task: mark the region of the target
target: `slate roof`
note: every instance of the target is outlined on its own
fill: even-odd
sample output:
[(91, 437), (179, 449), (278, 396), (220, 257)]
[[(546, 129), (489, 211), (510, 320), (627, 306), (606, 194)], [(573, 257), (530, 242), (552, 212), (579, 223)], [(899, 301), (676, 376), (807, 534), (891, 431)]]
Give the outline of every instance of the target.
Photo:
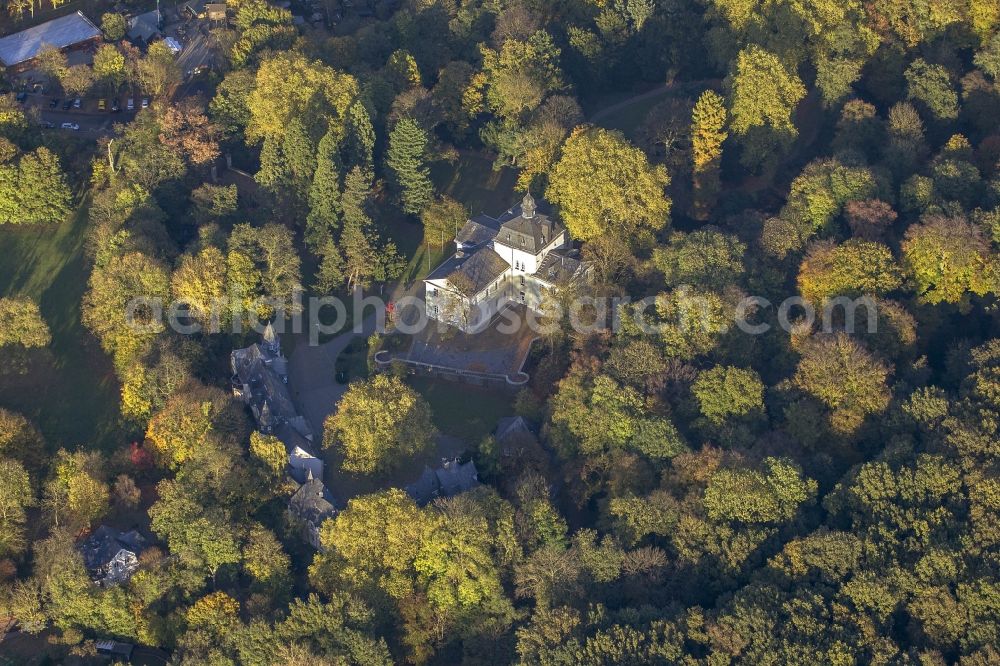
[(436, 268), (425, 280), (447, 279), (456, 273), (460, 273), (466, 276), (472, 285), (475, 293), (479, 293), (510, 268), (510, 264), (491, 248), (483, 248), (470, 255), (464, 256), (455, 255)]
[(124, 548), (138, 554), (145, 548), (146, 540), (135, 530), (123, 533), (106, 525), (101, 525), (86, 539), (80, 544), (79, 549), (88, 570), (95, 571), (106, 565)]
[[(284, 445), (291, 455), (297, 448), (308, 452), (312, 450), (313, 432), (305, 419), (297, 413), (287, 385), (287, 361), (280, 351), (280, 342), (270, 323), (263, 333), (264, 341), (242, 349), (232, 350), (231, 363), (234, 374), (234, 385), (252, 410), (262, 432), (276, 436)], [(303, 472), (300, 478), (294, 476), (299, 483), (305, 480)], [(316, 476), (322, 477), (321, 465)]]
[(479, 485), (476, 467), (472, 461), (460, 464), (457, 460), (444, 462), (442, 467), (434, 472), (440, 485), (440, 494), (444, 496), (452, 496), (473, 489)]
[(290, 474), (296, 482), (303, 484), (315, 479), (323, 479), (324, 462), (308, 451), (300, 446), (295, 446), (291, 451), (289, 455), (289, 465), (291, 469)]
[(517, 249), (536, 254), (551, 242), (553, 238), (565, 229), (558, 221), (548, 216), (548, 205), (542, 200), (537, 201), (526, 194), (524, 201), (506, 212), (500, 217), (501, 227), (495, 238), (495, 242)]
[(510, 268), (510, 264), (491, 248), (483, 248), (464, 261), (455, 271), (467, 277), (473, 287), (473, 294), (477, 294), (502, 275)]
[(418, 504), (425, 504), (432, 500), (437, 494), (439, 487), (439, 483), (433, 470), (429, 467), (425, 465), (421, 475), (418, 480), (404, 488), (405, 492)]
[(478, 475), (474, 462), (459, 463), (457, 458), (452, 460), (445, 460), (440, 468), (433, 470), (425, 466), (418, 480), (404, 488), (405, 492), (418, 504), (423, 505), (440, 496), (446, 497), (459, 494), (479, 486)]
[(129, 19), (129, 28), (127, 35), (131, 41), (138, 41), (149, 42), (152, 37), (160, 33), (159, 21), (159, 16), (158, 12), (154, 10), (137, 15)]
[(30, 60), (38, 55), (42, 48), (47, 45), (62, 49), (99, 37), (102, 31), (78, 10), (77, 12), (55, 19), (7, 36), (0, 39), (0, 63), (8, 67)]
[(501, 443), (510, 438), (522, 434), (533, 434), (529, 425), (523, 417), (517, 416), (500, 418), (494, 433), (494, 437), (496, 441)]
[(287, 377), (287, 360), (280, 354), (280, 343), (269, 324), (264, 335), (265, 342), (232, 352), (232, 367), (238, 381), (249, 388), (248, 402), (259, 416), (259, 425), (265, 429), (273, 429), (275, 434), (290, 448), (305, 442), (306, 447), (312, 433), (304, 420), (297, 413), (285, 381)]
[(501, 226), (501, 222), (486, 215), (480, 215), (476, 217), (469, 219), (459, 232), (456, 235), (456, 240), (461, 243), (468, 246), (479, 246), (490, 241), (495, 237)]
[(289, 502), (289, 510), (297, 517), (317, 527), (326, 519), (334, 517), (337, 512), (334, 498), (321, 480), (314, 478), (303, 484), (292, 496)]
[(553, 285), (563, 285), (573, 280), (578, 274), (584, 264), (579, 255), (579, 251), (574, 249), (557, 249), (549, 252), (537, 268), (533, 277)]

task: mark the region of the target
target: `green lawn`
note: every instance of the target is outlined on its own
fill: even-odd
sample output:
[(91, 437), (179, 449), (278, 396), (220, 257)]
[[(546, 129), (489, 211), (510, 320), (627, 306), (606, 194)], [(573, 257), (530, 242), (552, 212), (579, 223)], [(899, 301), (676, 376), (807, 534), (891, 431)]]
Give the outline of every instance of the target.
[(60, 226), (24, 227), (7, 226), (0, 228), (0, 295), (30, 297), (38, 302), (43, 316), (51, 328), (53, 340), (47, 349), (29, 352), (23, 366), (14, 368), (8, 364), (0, 373), (0, 406), (20, 411), (36, 421), (52, 447), (86, 445), (109, 450), (123, 444), (120, 422), (118, 385), (110, 361), (80, 322), (80, 302), (86, 288), (87, 276), (83, 245), (87, 222), (86, 205)]
[[(431, 175), (438, 192), (451, 197), (465, 205), (472, 215), (485, 213), (495, 216), (508, 209), (515, 201), (514, 189), (517, 175), (513, 168), (494, 171), (492, 158), (480, 154), (464, 152), (453, 162), (440, 161), (432, 164)], [(387, 203), (380, 207), (379, 225), (395, 243), (400, 253), (410, 261), (399, 280), (405, 284), (420, 279), (445, 259), (454, 248), (450, 240), (442, 247), (435, 243), (428, 248), (423, 238), (423, 229), (419, 222), (401, 214), (395, 206)]]
[(604, 128), (620, 130), (630, 140), (635, 141), (638, 137), (638, 133), (645, 121), (647, 116), (652, 109), (670, 96), (671, 91), (665, 89), (663, 92), (647, 99), (640, 100), (602, 118), (597, 124)]
[(431, 174), (438, 191), (455, 199), (468, 207), (472, 215), (483, 213), (496, 216), (510, 207), (515, 201), (514, 189), (517, 177), (517, 171), (508, 167), (497, 171), (493, 170), (493, 158), (485, 155), (463, 151), (455, 162), (438, 162), (432, 165)]
[(407, 382), (430, 402), (434, 424), (442, 433), (462, 439), (469, 446), (476, 446), (481, 439), (493, 432), (499, 419), (513, 414), (513, 397), (507, 393), (461, 383), (424, 378), (410, 378)]

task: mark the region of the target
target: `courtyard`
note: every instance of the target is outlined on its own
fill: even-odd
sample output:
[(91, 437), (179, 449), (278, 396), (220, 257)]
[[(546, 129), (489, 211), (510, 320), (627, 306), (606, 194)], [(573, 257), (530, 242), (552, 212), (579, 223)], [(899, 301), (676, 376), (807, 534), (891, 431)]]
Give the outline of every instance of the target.
[[(537, 336), (526, 323), (528, 314), (526, 307), (519, 304), (508, 304), (498, 313), (487, 327), (476, 333), (465, 333), (454, 327), (431, 319), (417, 332), (408, 336), (409, 345), (401, 345), (399, 351), (380, 351), (379, 361), (399, 360), (408, 363), (450, 369), (463, 372), (505, 376), (511, 380), (522, 377), (521, 371), (533, 341)], [(412, 305), (398, 315), (404, 324), (413, 324), (419, 315), (414, 308), (423, 307), (421, 303)], [(509, 330), (511, 320), (521, 322), (514, 333)]]

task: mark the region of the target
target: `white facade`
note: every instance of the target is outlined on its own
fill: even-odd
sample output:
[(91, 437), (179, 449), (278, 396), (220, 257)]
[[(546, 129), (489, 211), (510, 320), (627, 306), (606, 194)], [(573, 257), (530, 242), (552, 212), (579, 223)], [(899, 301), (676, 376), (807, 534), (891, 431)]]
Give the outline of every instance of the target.
[[(563, 251), (570, 246), (566, 230), (558, 222), (536, 214), (534, 201), (528, 194), (521, 205), (509, 211), (499, 220), (484, 217), (469, 221), (460, 236), (472, 236), (478, 243), (456, 238), (456, 254), (447, 260), (424, 280), (426, 310), (429, 317), (454, 325), (466, 332), (474, 333), (486, 327), (499, 311), (508, 303), (518, 303), (536, 311), (540, 309), (545, 292), (556, 287), (555, 271), (540, 273), (546, 258), (555, 251)], [(465, 271), (463, 280), (474, 284), (476, 291), (472, 296), (463, 293), (454, 285), (455, 274)], [(495, 228), (487, 231), (483, 224), (495, 223)], [(573, 266), (579, 266), (579, 261), (573, 259)]]

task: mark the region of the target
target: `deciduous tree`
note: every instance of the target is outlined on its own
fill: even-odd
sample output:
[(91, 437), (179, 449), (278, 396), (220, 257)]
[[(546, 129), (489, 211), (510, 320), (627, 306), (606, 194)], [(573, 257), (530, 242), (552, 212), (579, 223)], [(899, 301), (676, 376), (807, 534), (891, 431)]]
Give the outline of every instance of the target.
[(377, 375), (373, 379), (351, 385), (339, 404), (337, 412), (328, 417), (324, 425), (324, 447), (339, 447), (345, 455), (343, 466), (348, 471), (370, 474), (384, 471), (399, 464), (408, 458), (423, 452), (431, 445), (435, 430), (431, 420), (430, 407), (421, 395), (401, 382), (398, 378), (386, 375)]
[(671, 202), (664, 192), (670, 180), (663, 165), (652, 166), (640, 150), (630, 145), (620, 133), (599, 128), (578, 130), (572, 133), (563, 146), (562, 156), (551, 173), (547, 195), (550, 200), (560, 205), (560, 213), (571, 235), (582, 240), (590, 240), (604, 234), (619, 236), (630, 243), (643, 235), (662, 229), (669, 221)]
[(914, 281), (919, 298), (928, 303), (965, 303), (971, 294), (981, 295), (997, 290), (1000, 277), (996, 260), (990, 250), (989, 243), (981, 229), (962, 218), (951, 218), (941, 215), (933, 215), (908, 228), (902, 244), (904, 267)]
[(0, 298), (0, 346), (15, 344), (25, 347), (45, 347), (51, 342), (51, 334), (48, 326), (42, 317), (38, 306), (35, 302), (25, 298)]
[(887, 384), (890, 368), (874, 357), (860, 344), (844, 333), (808, 338), (803, 344), (802, 355), (792, 380), (795, 386), (817, 399), (830, 410), (831, 426), (838, 432), (850, 434), (856, 431), (866, 417), (880, 414), (888, 405), (890, 396)]
[(742, 160), (747, 165), (759, 165), (767, 161), (776, 149), (786, 149), (797, 135), (798, 131), (793, 121), (793, 114), (796, 107), (806, 94), (806, 89), (794, 71), (790, 71), (777, 56), (756, 45), (752, 45), (738, 52), (735, 69), (728, 80), (730, 91), (730, 129), (742, 140), (744, 152)]

